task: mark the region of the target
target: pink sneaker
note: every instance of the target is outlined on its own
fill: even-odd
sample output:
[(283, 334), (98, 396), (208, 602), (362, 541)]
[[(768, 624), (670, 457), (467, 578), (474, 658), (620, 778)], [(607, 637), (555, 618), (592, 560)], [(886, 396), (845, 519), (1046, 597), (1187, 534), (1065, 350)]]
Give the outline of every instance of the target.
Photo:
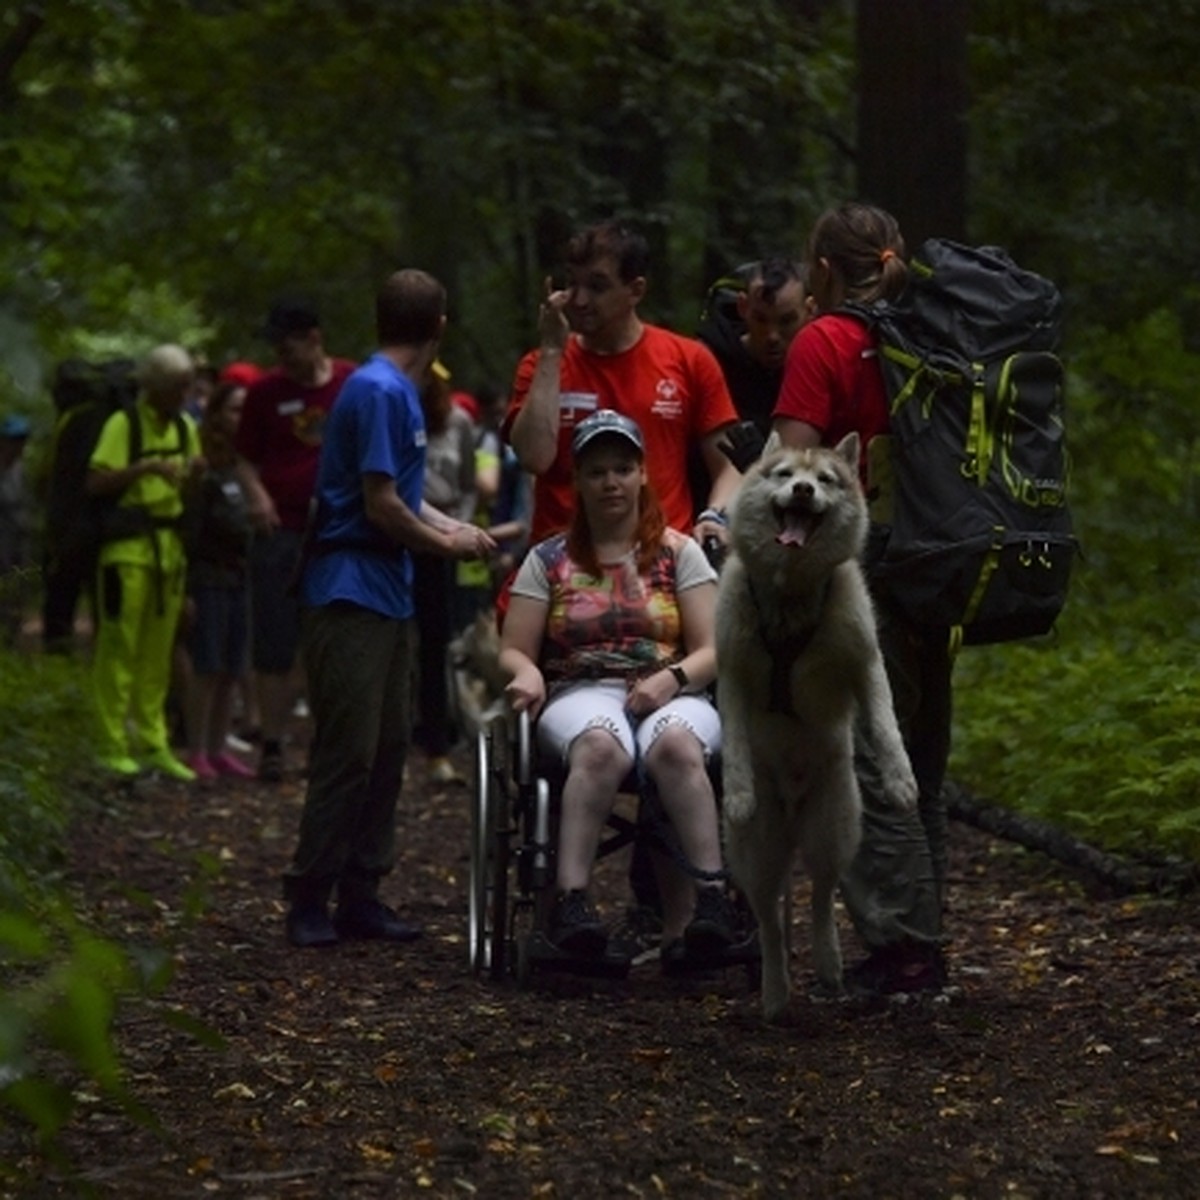
[(256, 778), (256, 771), (230, 753), (222, 752), (211, 757), (211, 765), (215, 770), (215, 774), (239, 778)]
[(205, 753), (195, 753), (185, 757), (184, 761), (191, 768), (198, 780), (212, 780), (217, 778), (218, 772), (214, 764)]

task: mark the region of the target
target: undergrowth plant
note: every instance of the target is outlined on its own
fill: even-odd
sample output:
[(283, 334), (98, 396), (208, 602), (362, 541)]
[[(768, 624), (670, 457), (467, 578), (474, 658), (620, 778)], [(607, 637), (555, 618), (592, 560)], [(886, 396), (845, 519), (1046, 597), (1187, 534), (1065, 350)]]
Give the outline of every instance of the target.
[(140, 1112), (123, 1083), (112, 1035), (113, 1017), (121, 997), (155, 991), (165, 984), (169, 971), (168, 956), (155, 950), (134, 952), (88, 929), (78, 917), (63, 878), (64, 850), (69, 824), (101, 789), (89, 765), (95, 758), (83, 665), (60, 656), (26, 656), (0, 651), (0, 1126), (14, 1119), (49, 1147), (84, 1091), (101, 1092), (133, 1112)]
[(1200, 678), (1194, 669), (1195, 640), (1183, 637), (1163, 641), (1149, 633), (1138, 639), (1086, 635), (1067, 618), (1058, 637), (1044, 645), (995, 647), (964, 652), (956, 675), (956, 727), (951, 773), (973, 793), (1060, 825), (1104, 848), (1136, 855), (1200, 857)]
[(1200, 675), (1194, 666), (1200, 635), (1200, 580), (1195, 567), (1200, 528), (1194, 489), (1195, 437), (1191, 390), (1200, 374), (1200, 356), (1189, 349), (1179, 324), (1157, 313), (1119, 339), (1098, 339), (1083, 355), (1089, 375), (1072, 375), (1068, 408), (1074, 463), (1073, 504), (1083, 555), (1073, 577), (1068, 605), (1053, 634), (1037, 642), (963, 650), (955, 670), (955, 729), (951, 772), (971, 793), (1054, 822), (1105, 848), (1139, 855), (1200, 857)]

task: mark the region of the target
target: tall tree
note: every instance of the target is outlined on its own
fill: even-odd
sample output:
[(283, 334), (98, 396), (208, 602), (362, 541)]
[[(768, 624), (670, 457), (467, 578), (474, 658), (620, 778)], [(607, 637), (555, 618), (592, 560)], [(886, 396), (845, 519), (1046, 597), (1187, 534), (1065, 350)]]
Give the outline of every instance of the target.
[(1149, 4), (1115, 4), (1101, 0), (973, 0), (971, 16), (972, 68), (971, 141), (979, 152), (972, 155), (972, 230), (976, 238), (1006, 245), (1019, 260), (1053, 277), (1066, 290), (1072, 326), (1091, 322), (1114, 329), (1136, 321), (1162, 303), (1176, 304), (1183, 326), (1194, 328), (1196, 313), (1187, 294), (1200, 288), (1200, 228), (1195, 209), (1200, 190), (1200, 87), (1195, 63), (1200, 59), (1200, 0), (1156, 0)]
[(859, 0), (857, 30), (859, 74), (858, 169), (859, 196), (887, 208), (898, 220), (911, 250), (931, 234), (963, 239), (967, 226), (967, 0)]

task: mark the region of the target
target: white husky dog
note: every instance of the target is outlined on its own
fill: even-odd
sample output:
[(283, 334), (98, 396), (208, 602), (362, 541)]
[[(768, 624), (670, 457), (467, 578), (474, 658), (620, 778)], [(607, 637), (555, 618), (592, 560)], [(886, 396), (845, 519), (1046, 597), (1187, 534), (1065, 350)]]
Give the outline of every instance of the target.
[(890, 689), (878, 645), (872, 606), (857, 559), (866, 538), (867, 513), (858, 478), (859, 437), (850, 433), (835, 449), (785, 450), (773, 434), (762, 459), (747, 474), (732, 504), (731, 553), (720, 578), (717, 613), (718, 698), (723, 724), (724, 815), (729, 863), (759, 922), (762, 956), (762, 1002), (765, 1015), (773, 1019), (785, 1009), (789, 998), (788, 947), (781, 904), (797, 846), (812, 882), (813, 957), (817, 976), (826, 987), (841, 990), (842, 961), (833, 907), (834, 892), (859, 843), (861, 806), (853, 765), (853, 725), (862, 716), (879, 758), (888, 801), (907, 809), (915, 804), (918, 790), (894, 715)]

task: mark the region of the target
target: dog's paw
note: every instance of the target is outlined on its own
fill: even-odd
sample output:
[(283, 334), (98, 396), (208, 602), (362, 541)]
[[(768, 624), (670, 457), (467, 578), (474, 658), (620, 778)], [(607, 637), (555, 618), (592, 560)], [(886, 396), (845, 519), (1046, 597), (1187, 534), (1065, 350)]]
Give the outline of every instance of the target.
[(916, 807), (919, 795), (919, 787), (911, 770), (905, 765), (905, 770), (889, 773), (885, 779), (883, 792), (885, 801), (900, 811), (911, 811)]
[(761, 1000), (762, 1012), (764, 1020), (769, 1023), (782, 1023), (787, 1014), (790, 996), (790, 989), (786, 983), (781, 986), (769, 987), (764, 986)]

